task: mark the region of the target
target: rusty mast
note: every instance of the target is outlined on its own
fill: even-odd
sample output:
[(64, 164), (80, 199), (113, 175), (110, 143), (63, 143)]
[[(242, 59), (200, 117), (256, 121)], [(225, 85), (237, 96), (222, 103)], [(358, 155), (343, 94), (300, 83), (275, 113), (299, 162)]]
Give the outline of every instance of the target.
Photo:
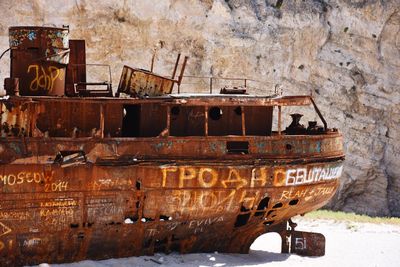
[[(178, 57), (171, 77), (160, 76), (151, 71), (124, 66), (116, 95), (112, 91), (110, 66), (86, 63), (84, 40), (69, 40), (69, 28), (35, 27), (11, 27), (9, 31), (11, 60), (10, 77), (5, 79), (6, 96), (1, 98), (0, 179), (0, 265), (19, 265), (76, 261), (86, 259), (100, 259), (176, 251), (183, 253), (213, 251), (247, 253), (252, 242), (260, 235), (267, 232), (278, 232), (282, 238), (282, 252), (290, 252), (302, 255), (324, 255), (325, 238), (320, 234), (295, 231), (295, 225), (290, 218), (319, 208), (326, 204), (338, 188), (344, 160), (342, 136), (338, 130), (329, 128), (311, 96), (246, 95), (248, 79), (234, 79), (245, 83), (240, 87), (224, 87), (219, 94), (213, 93), (214, 77), (209, 77), (209, 94), (185, 94), (180, 91), (187, 58), (181, 63)], [(302, 114), (292, 114), (291, 124), (283, 130), (282, 108), (312, 106), (323, 125), (311, 120), (306, 128), (300, 122)], [(91, 66), (106, 67), (110, 78), (100, 82), (87, 81), (87, 69)], [(180, 74), (175, 78), (180, 64)]]

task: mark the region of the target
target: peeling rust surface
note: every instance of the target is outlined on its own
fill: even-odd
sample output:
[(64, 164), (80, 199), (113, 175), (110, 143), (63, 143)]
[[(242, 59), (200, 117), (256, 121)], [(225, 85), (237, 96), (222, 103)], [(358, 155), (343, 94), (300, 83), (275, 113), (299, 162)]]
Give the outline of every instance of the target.
[(266, 165), (256, 166), (223, 166), (212, 163), (187, 162), (183, 165), (158, 165), (150, 162), (144, 165), (112, 167), (89, 164), (73, 164), (65, 167), (60, 163), (11, 165), (3, 166), (1, 179), (2, 195), (0, 218), (4, 231), (0, 239), (3, 245), (3, 263), (14, 260), (19, 264), (32, 264), (40, 262), (59, 262), (81, 260), (87, 258), (96, 259), (148, 254), (177, 250), (182, 252), (211, 251), (236, 252), (245, 253), (256, 237), (267, 230), (267, 226), (286, 220), (293, 216), (321, 207), (335, 193), (342, 168), (341, 163), (312, 164), (276, 168)]
[[(340, 183), (344, 160), (342, 135), (335, 129), (330, 129), (310, 96), (195, 95), (170, 94), (174, 83), (181, 82), (186, 58), (178, 81), (159, 76), (151, 72), (124, 67), (118, 93), (127, 93), (131, 97), (73, 97), (63, 97), (30, 95), (26, 84), (20, 83), (22, 95), (7, 96), (0, 100), (0, 266), (15, 266), (37, 264), (43, 262), (54, 263), (137, 255), (150, 255), (156, 252), (219, 252), (247, 253), (251, 244), (260, 235), (267, 232), (278, 232), (282, 238), (282, 251), (320, 257), (324, 252), (325, 240), (321, 234), (298, 232), (289, 218), (323, 207), (335, 193)], [(313, 105), (324, 126), (311, 122), (308, 128), (301, 127), (299, 114), (292, 116), (295, 120), (286, 130), (282, 129), (281, 108), (287, 106), (307, 106)], [(273, 121), (277, 121), (278, 129), (274, 129)]]
[[(284, 102), (285, 98), (259, 103), (257, 98), (240, 99), (244, 113), (238, 112), (236, 103), (230, 106), (226, 99), (209, 99), (210, 105), (201, 107), (184, 101), (186, 97), (153, 99), (148, 102), (138, 99), (71, 99), (64, 101), (50, 97), (14, 97), (1, 100), (0, 181), (1, 198), (0, 221), (3, 231), (0, 237), (1, 263), (18, 265), (45, 262), (60, 262), (151, 254), (176, 250), (184, 253), (206, 251), (237, 252), (246, 253), (255, 238), (294, 216), (322, 207), (336, 192), (342, 170), (343, 153), (342, 136), (336, 131), (298, 135), (278, 133), (250, 118), (255, 106), (269, 114), (264, 121), (271, 123), (268, 106)], [(219, 102), (224, 103), (219, 123), (211, 123), (213, 107), (217, 107)], [(198, 130), (187, 132), (184, 126), (195, 120), (199, 121)], [(317, 249), (303, 251), (304, 256), (322, 249), (317, 245)], [(236, 135), (229, 135), (229, 131), (235, 131)], [(207, 102), (205, 97), (196, 100)], [(293, 100), (305, 102), (299, 97)], [(292, 248), (293, 253), (300, 252)]]
[(119, 85), (117, 90), (118, 94), (123, 93), (132, 96), (137, 97), (160, 96), (164, 95), (171, 94), (173, 87), (175, 83), (180, 86), (183, 76), (188, 58), (189, 57), (185, 57), (183, 63), (181, 67), (181, 71), (178, 79), (175, 81), (175, 76), (180, 59), (180, 55), (179, 53), (173, 72), (172, 77), (170, 78), (158, 75), (153, 72), (154, 56), (152, 62), (151, 71), (146, 70), (142, 69), (132, 68), (128, 66), (124, 65), (122, 72)]
[(69, 32), (68, 28), (34, 27), (11, 27), (9, 30), (11, 54), (11, 77), (19, 79), (21, 95), (64, 95), (66, 65), (69, 61), (68, 36)]
[[(210, 131), (217, 135), (204, 136), (169, 136), (175, 118), (172, 109), (176, 104), (167, 99), (146, 103), (132, 100), (106, 103), (101, 111), (101, 102), (78, 99), (71, 101), (48, 101), (44, 98), (13, 97), (2, 101), (0, 152), (0, 188), (1, 192), (0, 217), (2, 232), (0, 239), (0, 263), (5, 264), (36, 264), (42, 262), (60, 262), (151, 254), (155, 252), (179, 251), (183, 253), (213, 251), (246, 253), (255, 238), (292, 217), (321, 207), (336, 193), (343, 168), (343, 147), (341, 134), (332, 130), (321, 134), (289, 135), (268, 131), (263, 135), (225, 135), (223, 127), (209, 123)], [(196, 111), (203, 110), (207, 115), (194, 117), (204, 122), (211, 109), (187, 106)], [(139, 115), (136, 108), (123, 112), (127, 105), (139, 105), (145, 112)], [(124, 126), (124, 118), (135, 124), (138, 129)], [(235, 106), (223, 110), (228, 115)], [(137, 116), (144, 116), (148, 119), (142, 122)], [(153, 125), (162, 125), (155, 133)], [(131, 120), (129, 112), (133, 112), (135, 120)], [(185, 133), (184, 127), (174, 131)], [(244, 111), (251, 112), (248, 105)], [(219, 131), (223, 131), (224, 135), (218, 136)], [(237, 120), (239, 127), (243, 120)], [(251, 131), (248, 124), (245, 131)], [(292, 248), (293, 253), (300, 252)]]
[(156, 75), (152, 72), (138, 69), (134, 69), (124, 65), (122, 72), (119, 86), (117, 91), (129, 94), (135, 96), (154, 96), (166, 94), (170, 94), (171, 93), (174, 81), (171, 79), (166, 78)]
[(299, 255), (306, 256), (325, 256), (325, 238), (322, 234), (296, 231), (291, 235), (291, 252)]

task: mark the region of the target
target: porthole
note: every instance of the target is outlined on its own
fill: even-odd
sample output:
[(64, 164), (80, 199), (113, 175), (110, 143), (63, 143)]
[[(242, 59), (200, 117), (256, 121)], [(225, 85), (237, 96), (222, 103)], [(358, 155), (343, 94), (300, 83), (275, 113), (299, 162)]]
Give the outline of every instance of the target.
[(175, 106), (171, 108), (171, 115), (176, 116), (178, 116), (180, 112), (180, 108), (177, 106)]
[(239, 116), (243, 115), (242, 114), (242, 108), (240, 107), (236, 107), (234, 110), (235, 114)]
[(223, 113), (221, 108), (217, 107), (212, 107), (209, 111), (209, 117), (213, 120), (217, 120), (221, 119)]

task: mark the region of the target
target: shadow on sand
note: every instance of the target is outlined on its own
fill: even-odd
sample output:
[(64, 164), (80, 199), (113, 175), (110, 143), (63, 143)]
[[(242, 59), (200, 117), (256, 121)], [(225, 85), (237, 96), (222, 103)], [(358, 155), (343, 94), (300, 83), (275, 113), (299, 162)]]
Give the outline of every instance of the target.
[(186, 254), (182, 256), (181, 266), (214, 266), (218, 267), (221, 266), (241, 266), (245, 265), (248, 266), (264, 264), (276, 262), (281, 262), (287, 260), (291, 254), (284, 254), (259, 250), (250, 250), (249, 254), (231, 254), (225, 253), (221, 254), (217, 253)]

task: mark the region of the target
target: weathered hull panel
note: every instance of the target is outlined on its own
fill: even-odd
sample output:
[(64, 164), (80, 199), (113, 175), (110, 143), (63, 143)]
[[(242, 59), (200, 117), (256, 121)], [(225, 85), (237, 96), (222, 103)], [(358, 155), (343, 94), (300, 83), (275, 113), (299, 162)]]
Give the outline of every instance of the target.
[(141, 161), (136, 164), (123, 166), (103, 166), (89, 163), (64, 167), (59, 164), (9, 164), (1, 166), (0, 187), (0, 265), (37, 264), (41, 262), (67, 262), (88, 259), (100, 259), (150, 254), (158, 251), (167, 252), (174, 250), (182, 252), (210, 251), (233, 252), (247, 252), (255, 238), (273, 226), (292, 217), (321, 207), (333, 196), (339, 184), (339, 178), (342, 171), (342, 159), (338, 159), (328, 162), (282, 165), (277, 162), (273, 164), (245, 164), (230, 162), (187, 161), (183, 164), (158, 161)]
[[(102, 161), (111, 164), (115, 161), (126, 159), (127, 163), (135, 163), (131, 160), (143, 158), (174, 161), (191, 159), (206, 160), (241, 160), (241, 162), (252, 161), (259, 159), (272, 160), (284, 159), (291, 160), (304, 160), (343, 157), (343, 142), (341, 134), (332, 134), (328, 135), (302, 136), (273, 136), (263, 137), (259, 136), (211, 137), (180, 137), (158, 138), (69, 138), (18, 138), (14, 137), (0, 139), (0, 163), (28, 163), (51, 162), (59, 151), (68, 150), (84, 150), (88, 160), (94, 162)], [(227, 144), (231, 141), (248, 142), (248, 154), (229, 154)], [(28, 113), (18, 118), (19, 121), (24, 121)]]

